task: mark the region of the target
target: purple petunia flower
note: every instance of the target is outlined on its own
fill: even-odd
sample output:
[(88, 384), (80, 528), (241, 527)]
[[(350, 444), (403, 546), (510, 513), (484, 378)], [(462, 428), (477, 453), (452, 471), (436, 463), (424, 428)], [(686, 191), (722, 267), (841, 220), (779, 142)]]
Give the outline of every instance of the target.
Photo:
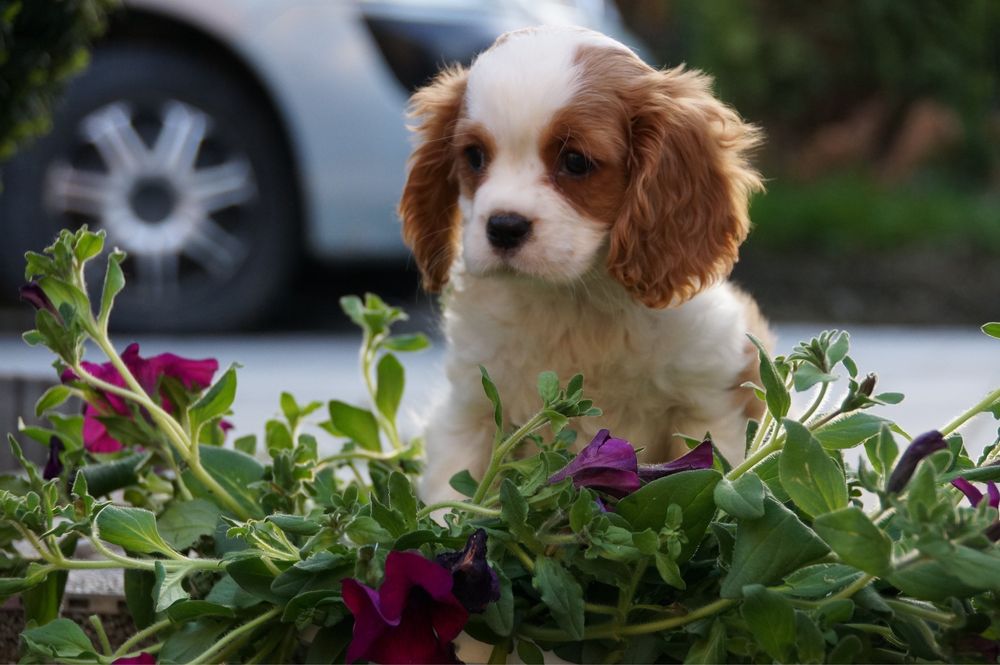
[[(959, 477), (952, 480), (952, 485), (961, 491), (969, 501), (973, 507), (977, 507), (981, 503), (984, 498), (982, 492), (963, 477)], [(995, 509), (1000, 509), (1000, 489), (994, 481), (987, 481), (987, 488), (988, 505)], [(993, 542), (1000, 540), (1000, 520), (996, 521), (985, 530), (984, 534)]]
[(691, 470), (712, 468), (714, 460), (712, 441), (707, 439), (681, 457), (666, 463), (651, 465), (639, 465), (638, 474), (642, 480), (648, 482), (652, 480), (684, 471)]
[(29, 303), (37, 310), (46, 310), (52, 313), (62, 322), (61, 316), (51, 301), (37, 282), (30, 282), (27, 284), (19, 287), (19, 297), (24, 301)]
[(609, 430), (603, 428), (586, 447), (565, 467), (548, 478), (548, 484), (554, 484), (568, 477), (572, 478), (575, 488), (588, 487), (620, 498), (637, 490), (641, 484), (635, 450), (628, 441), (611, 437)]
[[(122, 361), (147, 393), (155, 395), (162, 377), (167, 376), (177, 379), (187, 390), (200, 390), (209, 386), (218, 367), (218, 361), (214, 359), (191, 360), (169, 353), (160, 354), (149, 358), (139, 356), (139, 345), (134, 343), (129, 345), (121, 355)], [(98, 418), (111, 415), (130, 416), (131, 412), (124, 399), (114, 394), (101, 392), (102, 404), (86, 404), (84, 415), (83, 435), (85, 447), (89, 452), (98, 453), (115, 452), (123, 448), (122, 443), (112, 437)], [(110, 362), (102, 364), (83, 362), (82, 366), (88, 373), (105, 382), (121, 387), (126, 387), (124, 379)], [(159, 394), (161, 404), (169, 413), (175, 409), (162, 390)], [(60, 378), (64, 383), (79, 379), (72, 370), (65, 370)]]
[(898, 493), (903, 490), (913, 475), (918, 464), (921, 460), (935, 452), (946, 448), (947, 444), (942, 434), (936, 430), (932, 430), (913, 439), (897, 463), (889, 478), (886, 488), (888, 492)]
[(452, 592), (470, 613), (482, 613), (489, 603), (497, 601), (500, 596), (499, 580), (497, 574), (489, 565), (486, 559), (486, 531), (478, 528), (469, 538), (463, 550), (442, 553), (436, 557), (436, 562), (452, 572), (453, 584)]
[(469, 613), (452, 592), (454, 578), (449, 570), (415, 552), (392, 551), (387, 557), (383, 582), (377, 591), (353, 579), (342, 580), (343, 601), (355, 618), (352, 640), (347, 651), (347, 663), (361, 659), (377, 663), (458, 663), (452, 642), (463, 629)]
[(63, 470), (63, 465), (60, 459), (60, 454), (65, 448), (61, 439), (55, 436), (51, 436), (49, 446), (49, 453), (48, 458), (43, 470), (43, 479), (50, 480), (60, 476)]

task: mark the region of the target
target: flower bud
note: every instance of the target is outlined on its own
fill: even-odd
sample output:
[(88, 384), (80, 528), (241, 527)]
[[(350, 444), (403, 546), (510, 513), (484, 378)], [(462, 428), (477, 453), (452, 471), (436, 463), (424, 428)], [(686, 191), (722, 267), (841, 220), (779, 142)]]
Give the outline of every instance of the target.
[(947, 444), (942, 434), (936, 430), (932, 430), (913, 439), (894, 468), (886, 487), (887, 491), (893, 493), (898, 493), (903, 490), (913, 475), (919, 462), (936, 451), (945, 449)]

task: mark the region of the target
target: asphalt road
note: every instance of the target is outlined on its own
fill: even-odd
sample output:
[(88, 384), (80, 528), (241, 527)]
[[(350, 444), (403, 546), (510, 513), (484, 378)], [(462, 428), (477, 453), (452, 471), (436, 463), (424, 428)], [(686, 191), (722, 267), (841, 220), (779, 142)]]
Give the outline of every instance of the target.
[[(279, 414), (279, 394), (283, 389), (292, 392), (299, 401), (338, 399), (361, 404), (366, 397), (357, 364), (358, 335), (352, 330), (343, 329), (327, 334), (274, 333), (223, 337), (139, 337), (143, 356), (167, 351), (193, 358), (216, 357), (223, 368), (234, 361), (242, 364), (233, 420), (236, 434), (262, 433), (266, 420)], [(1000, 342), (987, 337), (975, 328), (910, 329), (886, 327), (852, 326), (852, 354), (862, 372), (875, 371), (879, 377), (878, 391), (905, 392), (904, 403), (883, 410), (911, 434), (941, 427), (1000, 383)], [(401, 356), (409, 378), (400, 414), (404, 433), (415, 434), (443, 385), (443, 344), (438, 338), (431, 350)], [(14, 333), (4, 333), (0, 341), (0, 373), (55, 377), (47, 350), (27, 347)], [(798, 324), (777, 326), (779, 352), (786, 353), (799, 341), (832, 326)], [(978, 450), (996, 437), (996, 422), (982, 416), (963, 428), (971, 447)], [(433, 326), (433, 314), (426, 310), (415, 317), (425, 331)], [(115, 342), (123, 346), (134, 338), (118, 335)], [(833, 400), (843, 393), (832, 390)]]

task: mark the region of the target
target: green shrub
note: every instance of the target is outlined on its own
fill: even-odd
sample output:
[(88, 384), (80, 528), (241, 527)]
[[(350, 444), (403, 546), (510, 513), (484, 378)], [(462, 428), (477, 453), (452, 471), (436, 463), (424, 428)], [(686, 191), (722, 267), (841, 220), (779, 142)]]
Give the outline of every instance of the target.
[(10, 157), (25, 141), (46, 132), (50, 127), (52, 106), (69, 76), (83, 68), (89, 59), (87, 49), (91, 41), (103, 31), (107, 12), (116, 4), (116, 0), (0, 0), (0, 123), (0, 161)]

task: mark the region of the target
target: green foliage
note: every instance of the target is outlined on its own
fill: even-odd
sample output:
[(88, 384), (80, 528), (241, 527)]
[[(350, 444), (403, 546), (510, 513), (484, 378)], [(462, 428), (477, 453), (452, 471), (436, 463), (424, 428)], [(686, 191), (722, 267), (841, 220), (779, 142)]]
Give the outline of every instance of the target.
[[(850, 355), (850, 336), (828, 330), (779, 357), (757, 346), (763, 386), (754, 388), (768, 413), (747, 429), (747, 458), (728, 469), (719, 461), (651, 480), (623, 496), (587, 486), (585, 473), (555, 482), (554, 474), (573, 462), (572, 444), (578, 419), (600, 417), (577, 374), (564, 383), (551, 371), (537, 377), (537, 413), (522, 424), (507, 423), (502, 394), (484, 367), (480, 374), (495, 428), (491, 461), (480, 479), (463, 470), (449, 481), (466, 499), (426, 505), (415, 490), (421, 471), (421, 444), (401, 438), (395, 421), (404, 395), (405, 371), (396, 354), (426, 347), (423, 336), (393, 336), (390, 329), (406, 315), (375, 296), (343, 299), (344, 312), (362, 328), (361, 367), (368, 403), (298, 403), (289, 392), (279, 395), (280, 417), (267, 422), (259, 458), (253, 436), (222, 447), (219, 422), (235, 401), (237, 367), (203, 389), (172, 388), (170, 412), (129, 381), (118, 392), (131, 414), (106, 417), (110, 430), (140, 437), (144, 449), (97, 455), (85, 450), (81, 420), (59, 416), (50, 409), (70, 395), (103, 406), (107, 388), (81, 369), (87, 341), (120, 361), (82, 282), (82, 265), (97, 256), (104, 237), (83, 229), (30, 258), (29, 271), (58, 310), (27, 337), (53, 350), (78, 378), (45, 395), (37, 408), (50, 422), (19, 433), (47, 445), (53, 435), (67, 440), (63, 470), (49, 480), (25, 458), (16, 436), (9, 442), (26, 475), (0, 481), (0, 543), (6, 554), (0, 596), (20, 594), (31, 622), (22, 635), (25, 662), (110, 662), (145, 649), (132, 641), (115, 652), (57, 615), (67, 571), (95, 566), (124, 569), (128, 608), (163, 663), (340, 661), (358, 623), (344, 602), (341, 584), (349, 578), (380, 591), (391, 583), (385, 565), (391, 551), (411, 551), (432, 561), (486, 535), (481, 556), (496, 576), (500, 594), (464, 626), (469, 634), (492, 645), (495, 662), (515, 653), (526, 662), (544, 661), (544, 650), (580, 662), (902, 662), (918, 659), (982, 661), (969, 647), (994, 639), (999, 615), (994, 596), (1000, 589), (1000, 549), (991, 541), (998, 522), (995, 507), (964, 505), (948, 483), (957, 476), (996, 478), (997, 442), (973, 463), (961, 437), (948, 430), (945, 449), (913, 459), (922, 446), (897, 444), (906, 430), (864, 410), (899, 402), (899, 393), (877, 393), (875, 374), (862, 375)], [(981, 413), (1000, 417), (1000, 391), (992, 392), (955, 422)], [(99, 559), (82, 561), (74, 553), (81, 537), (93, 540)], [(863, 448), (871, 465), (851, 468), (842, 453)], [(893, 492), (885, 491), (887, 478), (900, 468), (913, 473)], [(799, 413), (791, 392), (811, 393), (812, 404)], [(37, 550), (28, 559), (13, 548), (15, 539)], [(843, 395), (826, 399), (835, 386)]]
[(0, 0), (0, 85), (4, 102), (0, 107), (0, 161), (4, 160), (28, 140), (49, 130), (51, 111), (56, 99), (67, 79), (87, 64), (89, 44), (103, 32), (107, 13), (117, 4), (116, 0)]

